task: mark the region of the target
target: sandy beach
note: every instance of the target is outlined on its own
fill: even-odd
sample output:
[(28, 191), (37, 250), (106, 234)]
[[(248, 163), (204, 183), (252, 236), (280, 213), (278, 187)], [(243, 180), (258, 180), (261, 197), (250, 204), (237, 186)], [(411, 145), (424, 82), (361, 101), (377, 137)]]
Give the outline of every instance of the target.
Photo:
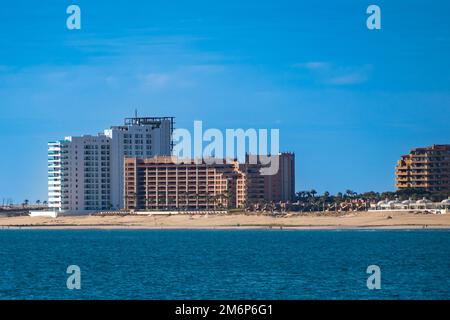
[(278, 217), (252, 214), (216, 215), (176, 215), (166, 216), (162, 215), (144, 216), (68, 216), (55, 218), (22, 216), (18, 217), (0, 217), (0, 229), (19, 228), (81, 229), (243, 229), (247, 228), (276, 229), (320, 229), (375, 228), (450, 228), (450, 215), (430, 215), (399, 212), (356, 212), (335, 216), (323, 216), (315, 214), (302, 215), (290, 214)]

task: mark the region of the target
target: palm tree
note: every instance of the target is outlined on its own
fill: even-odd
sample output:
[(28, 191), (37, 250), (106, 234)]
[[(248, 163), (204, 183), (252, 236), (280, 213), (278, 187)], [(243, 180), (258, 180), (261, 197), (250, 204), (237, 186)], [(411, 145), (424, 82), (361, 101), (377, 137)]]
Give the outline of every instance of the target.
[(273, 201), (271, 202), (267, 202), (268, 207), (272, 215), (274, 214), (275, 206), (274, 202)]
[(210, 196), (209, 192), (207, 192), (205, 197), (206, 203), (206, 210), (209, 210), (209, 206)]
[(305, 191), (300, 191), (296, 193), (297, 199), (299, 201), (303, 201), (304, 197), (305, 197), (306, 193)]
[(214, 200), (215, 208), (216, 209), (220, 207), (220, 196), (221, 195), (217, 194), (214, 196)]
[(311, 192), (309, 191), (305, 191), (305, 194), (306, 202), (309, 202), (311, 197), (312, 197)]
[(150, 197), (146, 197), (146, 209), (148, 210), (150, 210), (154, 207), (151, 206), (153, 203), (152, 199), (154, 198)]
[(226, 208), (226, 205), (223, 204), (226, 203), (226, 196), (224, 192), (219, 194), (218, 193), (217, 197), (219, 201), (220, 206), (224, 208)]
[(174, 207), (174, 204), (176, 208), (176, 204), (173, 203), (176, 202), (176, 198), (174, 197), (169, 197), (167, 203), (167, 208), (168, 210)]
[(352, 190), (348, 189), (347, 189), (345, 193), (346, 193), (346, 194), (349, 198), (353, 198), (351, 197), (355, 194), (354, 193)]
[(135, 208), (136, 210), (138, 206), (137, 203), (137, 194), (136, 192), (132, 192), (131, 195), (131, 197), (134, 203)]
[(199, 193), (195, 193), (196, 205), (196, 210), (199, 210), (199, 201), (200, 195)]
[(225, 206), (228, 210), (230, 206), (230, 192), (227, 190), (225, 191), (220, 195), (221, 197), (225, 202)]
[(183, 197), (185, 201), (185, 211), (189, 210), (188, 209), (189, 203), (189, 193), (186, 191), (182, 192), (181, 194)]
[(330, 193), (327, 191), (326, 190), (321, 198), (322, 206), (324, 212), (325, 210), (325, 206), (329, 199)]
[(212, 200), (213, 208), (214, 210), (215, 208), (216, 200), (216, 196), (215, 196), (208, 192), (206, 195), (207, 210), (209, 210), (209, 205), (211, 200)]
[(127, 201), (131, 199), (132, 200), (136, 210), (137, 208), (137, 194), (135, 192), (131, 192), (131, 193), (124, 196), (125, 200), (125, 204), (126, 202), (127, 206), (128, 206), (132, 205)]
[(164, 209), (164, 208), (166, 204), (165, 196), (161, 194), (158, 195), (157, 205), (157, 209), (159, 210)]

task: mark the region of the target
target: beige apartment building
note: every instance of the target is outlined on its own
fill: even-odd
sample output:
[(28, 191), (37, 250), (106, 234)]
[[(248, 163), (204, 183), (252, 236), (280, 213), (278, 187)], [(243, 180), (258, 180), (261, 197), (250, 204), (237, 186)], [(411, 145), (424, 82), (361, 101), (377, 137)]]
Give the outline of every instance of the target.
[(171, 157), (157, 157), (153, 158), (129, 158), (125, 160), (125, 210), (157, 210), (184, 209), (188, 210), (203, 209), (212, 209), (232, 207), (242, 207), (244, 203), (244, 178), (237, 162), (230, 163), (210, 164), (203, 163), (175, 164)]
[[(125, 158), (125, 188), (124, 201), (126, 210), (201, 210), (235, 208), (246, 208), (249, 204), (274, 200), (278, 194), (268, 196), (267, 185), (271, 186), (271, 190), (276, 190), (275, 183), (283, 183), (290, 186), (292, 182), (285, 182), (281, 177), (269, 182), (267, 177), (260, 174), (260, 164), (242, 164), (237, 161), (208, 164), (203, 161), (199, 163), (186, 163), (178, 164), (174, 162), (172, 157), (140, 158)], [(295, 179), (292, 174), (289, 179)], [(294, 173), (293, 167), (290, 173)]]
[(264, 177), (265, 188), (265, 194), (264, 198), (269, 201), (273, 201), (277, 202), (282, 201), (293, 201), (295, 197), (295, 153), (283, 152), (285, 153), (280, 153), (278, 157), (279, 161), (279, 168), (278, 172), (274, 175), (269, 175)]
[(396, 186), (398, 190), (410, 188), (417, 188), (432, 192), (443, 193), (450, 193), (450, 145), (434, 145), (430, 147), (412, 149), (409, 154), (401, 156), (401, 159), (397, 162), (396, 171)]

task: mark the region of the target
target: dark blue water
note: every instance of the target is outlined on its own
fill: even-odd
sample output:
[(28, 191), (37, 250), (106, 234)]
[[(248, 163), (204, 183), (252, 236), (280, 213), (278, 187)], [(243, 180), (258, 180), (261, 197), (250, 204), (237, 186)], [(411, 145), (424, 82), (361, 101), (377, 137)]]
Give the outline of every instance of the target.
[[(184, 230), (170, 231), (30, 230), (2, 230), (0, 234), (0, 299), (349, 299), (450, 299), (450, 231), (248, 231), (192, 231)], [(68, 290), (66, 284), (67, 277), (66, 270), (69, 265), (78, 265), (81, 269), (81, 290)], [(367, 276), (366, 270), (369, 265), (378, 265), (381, 269), (381, 290), (369, 290), (366, 285)]]

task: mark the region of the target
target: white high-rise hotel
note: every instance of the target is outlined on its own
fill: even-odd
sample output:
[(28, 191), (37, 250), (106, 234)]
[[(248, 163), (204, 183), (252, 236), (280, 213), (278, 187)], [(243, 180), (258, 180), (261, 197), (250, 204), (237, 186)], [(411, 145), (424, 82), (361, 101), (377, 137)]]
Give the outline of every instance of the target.
[(134, 118), (126, 118), (123, 126), (114, 126), (95, 136), (89, 135), (78, 137), (67, 137), (63, 140), (48, 142), (48, 203), (50, 208), (59, 212), (80, 213), (100, 210), (119, 209), (124, 208), (124, 157), (152, 157), (160, 155), (170, 155), (172, 147), (172, 136), (174, 121), (174, 117), (136, 117)]

